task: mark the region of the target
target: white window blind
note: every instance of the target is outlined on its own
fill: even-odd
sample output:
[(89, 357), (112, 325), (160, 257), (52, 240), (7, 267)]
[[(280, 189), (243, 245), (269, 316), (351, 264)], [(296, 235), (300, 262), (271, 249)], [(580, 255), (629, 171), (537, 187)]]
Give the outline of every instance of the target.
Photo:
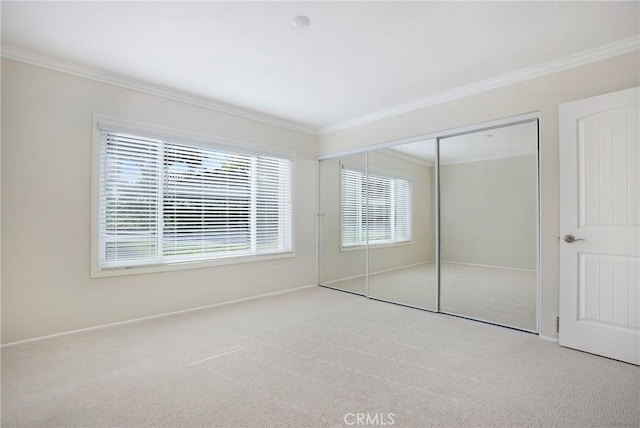
[(99, 217), (99, 262), (101, 268), (113, 268), (292, 252), (292, 181), (292, 161), (286, 158), (242, 153), (233, 151), (172, 142), (102, 130), (101, 139)]
[(361, 171), (343, 166), (341, 174), (341, 242), (343, 247), (365, 245), (368, 240), (369, 244), (396, 243), (410, 241), (410, 182), (404, 179), (369, 173), (368, 175)]

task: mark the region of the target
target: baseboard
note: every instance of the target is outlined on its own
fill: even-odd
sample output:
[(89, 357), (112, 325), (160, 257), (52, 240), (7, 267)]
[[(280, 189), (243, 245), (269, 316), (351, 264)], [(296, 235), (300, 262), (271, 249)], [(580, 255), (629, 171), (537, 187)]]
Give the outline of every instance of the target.
[(559, 341), (558, 337), (554, 337), (548, 336), (539, 335), (539, 339), (553, 342), (558, 343)]
[(243, 298), (180, 310), (170, 312), (111, 323), (95, 326), (78, 329), (47, 335), (11, 342), (0, 345), (0, 348), (10, 347), (18, 345), (50, 339), (58, 337), (104, 329), (157, 319), (209, 309), (222, 306), (285, 294), (296, 291), (317, 286), (317, 284), (302, 286)]

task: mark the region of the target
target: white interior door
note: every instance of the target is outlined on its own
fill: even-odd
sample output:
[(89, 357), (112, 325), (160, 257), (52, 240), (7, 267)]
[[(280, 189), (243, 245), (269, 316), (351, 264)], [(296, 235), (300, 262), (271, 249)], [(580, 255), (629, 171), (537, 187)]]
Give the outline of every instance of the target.
[(563, 104), (559, 108), (560, 145), (560, 345), (640, 365), (640, 334), (639, 330), (640, 282), (639, 250), (640, 246), (640, 189), (639, 112), (638, 107), (640, 87)]

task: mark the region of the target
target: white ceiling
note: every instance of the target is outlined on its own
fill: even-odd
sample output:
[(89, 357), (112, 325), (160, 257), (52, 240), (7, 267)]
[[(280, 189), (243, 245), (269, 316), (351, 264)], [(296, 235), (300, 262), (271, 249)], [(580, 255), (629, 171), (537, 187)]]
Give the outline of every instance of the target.
[[(20, 2), (2, 1), (2, 42), (5, 49), (15, 48), (208, 98), (317, 129), (371, 114), (478, 82), (636, 36), (640, 31), (638, 2), (295, 2)], [(307, 15), (312, 21), (307, 30), (296, 30), (289, 22), (295, 15)]]

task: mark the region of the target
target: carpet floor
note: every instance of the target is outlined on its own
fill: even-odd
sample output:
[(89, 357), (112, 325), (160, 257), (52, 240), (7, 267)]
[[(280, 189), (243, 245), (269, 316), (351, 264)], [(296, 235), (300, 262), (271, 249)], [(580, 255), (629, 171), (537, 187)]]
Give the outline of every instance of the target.
[(631, 365), (564, 348), (527, 333), (372, 300), (320, 287), (314, 287), (279, 295), (164, 318), (3, 347), (2, 352), (2, 427), (42, 426), (190, 427), (195, 426), (256, 427), (422, 426), (491, 427), (536, 426), (638, 426), (640, 422), (640, 368)]

